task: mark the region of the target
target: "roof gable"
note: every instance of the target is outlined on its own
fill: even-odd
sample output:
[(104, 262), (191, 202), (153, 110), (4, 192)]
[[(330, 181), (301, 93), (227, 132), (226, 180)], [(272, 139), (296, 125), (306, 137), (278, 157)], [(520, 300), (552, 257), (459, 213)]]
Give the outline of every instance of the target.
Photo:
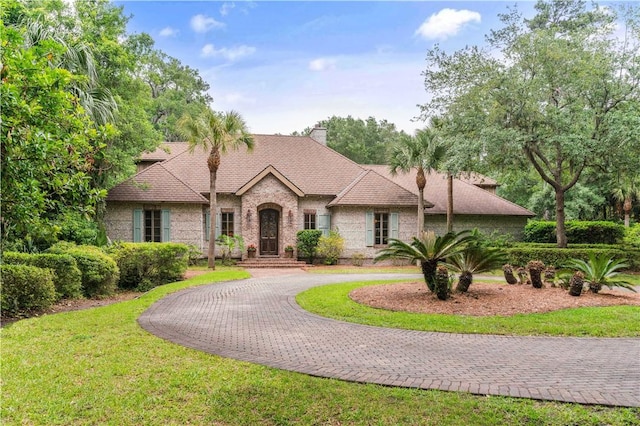
[(419, 197), (386, 178), (371, 170), (364, 171), (332, 201), (327, 205), (332, 206), (358, 205), (369, 206), (417, 206)]
[(235, 195), (241, 196), (253, 187), (267, 176), (270, 175), (274, 176), (274, 177), (293, 192), (300, 197), (302, 197), (305, 195), (299, 188), (283, 175), (275, 168), (271, 165), (269, 165), (257, 175), (250, 180), (244, 185), (236, 191)]
[(185, 183), (175, 176), (160, 163), (156, 163), (137, 174), (133, 177), (123, 182), (110, 190), (107, 197), (107, 201), (151, 202), (205, 203), (209, 202), (207, 198), (196, 192)]

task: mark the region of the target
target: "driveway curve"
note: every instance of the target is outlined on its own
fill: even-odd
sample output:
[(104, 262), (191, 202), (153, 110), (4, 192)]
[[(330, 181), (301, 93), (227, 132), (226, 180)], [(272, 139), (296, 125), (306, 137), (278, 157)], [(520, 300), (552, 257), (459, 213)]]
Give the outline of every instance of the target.
[(193, 288), (169, 295), (152, 306), (137, 320), (144, 329), (164, 339), (212, 354), (316, 376), (393, 386), (467, 392), (484, 395), (498, 395), (589, 404), (640, 407), (640, 338), (582, 338), (536, 337), (456, 334), (391, 329), (348, 323), (325, 318), (303, 311), (295, 301), (295, 294), (312, 287), (337, 282), (418, 277), (414, 275), (335, 275), (293, 274), (249, 279)]

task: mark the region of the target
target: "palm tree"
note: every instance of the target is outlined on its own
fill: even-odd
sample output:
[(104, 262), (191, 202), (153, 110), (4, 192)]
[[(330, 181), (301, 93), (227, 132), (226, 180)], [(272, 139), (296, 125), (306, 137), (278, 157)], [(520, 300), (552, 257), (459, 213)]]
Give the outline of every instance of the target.
[(418, 212), (417, 237), (421, 236), (424, 231), (424, 189), (426, 185), (426, 174), (435, 170), (445, 157), (446, 152), (446, 148), (439, 140), (436, 136), (436, 132), (428, 128), (417, 131), (414, 137), (404, 139), (392, 149), (390, 164), (390, 172), (394, 176), (400, 171), (407, 174), (413, 168), (417, 169), (416, 182), (419, 194), (418, 201)]
[(435, 286), (435, 277), (438, 264), (445, 261), (446, 258), (453, 256), (463, 250), (466, 244), (474, 238), (466, 230), (459, 233), (450, 232), (442, 236), (436, 236), (432, 230), (421, 234), (420, 238), (414, 237), (411, 244), (395, 239), (389, 239), (389, 243), (387, 247), (379, 251), (374, 260), (376, 262), (392, 258), (409, 260), (412, 264), (419, 260), (425, 282), (430, 291), (434, 292)]
[(624, 212), (624, 227), (630, 227), (630, 217), (633, 206), (633, 199), (640, 199), (640, 180), (636, 177), (632, 178), (627, 178), (617, 182), (617, 186), (612, 191), (612, 195), (615, 201), (622, 203), (622, 208)]
[(253, 136), (248, 133), (247, 125), (239, 113), (232, 111), (221, 113), (215, 112), (206, 107), (200, 114), (194, 116), (186, 114), (178, 122), (178, 132), (188, 140), (192, 154), (197, 146), (210, 151), (207, 159), (207, 163), (210, 173), (210, 213), (211, 221), (208, 252), (208, 267), (215, 270), (215, 237), (217, 202), (216, 189), (217, 172), (221, 162), (221, 154), (233, 149), (237, 149), (244, 144), (249, 151), (253, 150), (254, 143)]
[(463, 251), (449, 257), (446, 260), (447, 267), (459, 273), (459, 279), (455, 290), (462, 293), (467, 292), (473, 281), (473, 274), (485, 272), (500, 268), (506, 261), (506, 254), (500, 249), (484, 247), (476, 244), (469, 244)]
[(636, 291), (630, 282), (619, 280), (611, 281), (611, 279), (619, 274), (619, 270), (630, 266), (621, 260), (615, 260), (604, 255), (597, 257), (594, 253), (590, 253), (588, 262), (580, 259), (570, 259), (567, 263), (567, 267), (581, 272), (584, 276), (584, 281), (588, 283), (591, 291), (595, 293), (599, 292), (603, 285), (611, 288), (615, 286), (624, 288), (635, 292)]

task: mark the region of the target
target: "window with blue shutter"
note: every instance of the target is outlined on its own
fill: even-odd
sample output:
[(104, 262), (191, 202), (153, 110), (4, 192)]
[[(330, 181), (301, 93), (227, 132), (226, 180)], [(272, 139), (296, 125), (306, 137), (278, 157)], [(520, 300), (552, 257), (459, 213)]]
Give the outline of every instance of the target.
[(217, 239), (220, 237), (221, 233), (221, 227), (222, 217), (221, 213), (217, 213), (215, 219), (215, 238)]
[(143, 222), (143, 210), (139, 209), (135, 209), (133, 212), (133, 242), (143, 242), (142, 236)]
[(371, 248), (374, 244), (374, 211), (367, 211), (365, 214), (365, 232), (366, 246)]
[(161, 212), (161, 219), (162, 235), (161, 242), (167, 242), (171, 241), (170, 229), (171, 227), (170, 210), (164, 208)]
[(390, 232), (389, 237), (391, 238), (398, 239), (399, 237), (399, 215), (396, 211), (396, 213), (390, 213), (389, 217), (390, 219)]

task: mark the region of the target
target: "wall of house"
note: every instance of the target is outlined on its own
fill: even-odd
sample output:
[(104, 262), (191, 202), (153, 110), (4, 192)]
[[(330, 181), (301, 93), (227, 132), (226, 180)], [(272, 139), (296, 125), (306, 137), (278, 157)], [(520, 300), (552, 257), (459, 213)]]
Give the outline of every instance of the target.
[(206, 245), (204, 239), (203, 206), (199, 204), (179, 204), (159, 203), (153, 204), (131, 203), (107, 203), (106, 213), (104, 219), (107, 235), (112, 241), (122, 241), (129, 242), (133, 241), (133, 211), (137, 209), (144, 209), (150, 206), (160, 209), (167, 209), (170, 211), (171, 231), (170, 229), (171, 242), (175, 242), (194, 245), (206, 252)]
[[(469, 230), (477, 228), (483, 233), (488, 235), (494, 233), (501, 235), (509, 234), (517, 241), (522, 241), (524, 234), (524, 228), (527, 222), (528, 218), (524, 216), (498, 216), (476, 215), (454, 215), (454, 231), (458, 232), (464, 230)], [(425, 230), (432, 230), (438, 235), (446, 234), (446, 215), (425, 215)]]
[(345, 240), (345, 248), (341, 258), (349, 259), (356, 253), (362, 254), (367, 258), (373, 258), (381, 247), (366, 247), (366, 234), (365, 211), (380, 211), (397, 212), (399, 221), (398, 236), (400, 240), (409, 241), (415, 235), (417, 225), (416, 208), (396, 208), (382, 209), (374, 207), (334, 207), (331, 209), (332, 217), (332, 229), (338, 228), (340, 234)]
[[(304, 210), (315, 210), (317, 215), (332, 214), (331, 210), (326, 207), (329, 202), (335, 197), (332, 196), (306, 196), (299, 199), (298, 204), (297, 229), (300, 230), (304, 229)], [(331, 220), (333, 221), (333, 217)]]
[(259, 248), (259, 211), (265, 208), (274, 208), (280, 212), (278, 247), (279, 253), (283, 255), (286, 244), (295, 246), (298, 224), (296, 219), (299, 215), (298, 196), (272, 175), (268, 175), (242, 195), (241, 208), (243, 220), (241, 228), (246, 246), (253, 244)]

